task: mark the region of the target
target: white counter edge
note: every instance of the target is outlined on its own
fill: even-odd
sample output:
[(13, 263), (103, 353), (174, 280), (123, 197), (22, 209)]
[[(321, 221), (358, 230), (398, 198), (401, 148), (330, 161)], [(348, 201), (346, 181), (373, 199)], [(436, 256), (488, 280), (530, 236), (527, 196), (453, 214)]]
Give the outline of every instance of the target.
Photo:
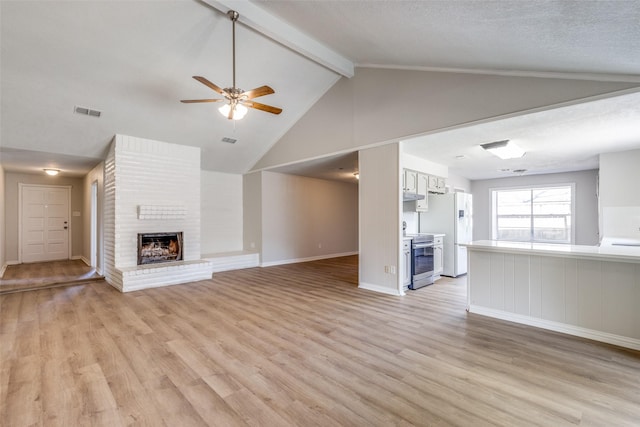
[(632, 349), (640, 351), (640, 340), (632, 338), (566, 324), (532, 317), (484, 307), (475, 305), (469, 305), (469, 312), (472, 313), (536, 327), (577, 336), (589, 339)]
[(480, 240), (463, 245), (469, 250), (503, 253), (508, 253), (551, 256), (569, 258), (594, 259), (636, 263), (640, 263), (640, 248), (632, 247), (606, 247), (575, 245), (527, 243)]

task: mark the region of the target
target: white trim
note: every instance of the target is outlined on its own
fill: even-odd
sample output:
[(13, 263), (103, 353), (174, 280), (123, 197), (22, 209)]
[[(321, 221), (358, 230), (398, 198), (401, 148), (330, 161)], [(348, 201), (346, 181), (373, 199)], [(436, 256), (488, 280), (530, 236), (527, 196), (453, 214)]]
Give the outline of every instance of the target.
[(420, 71), (450, 73), (469, 74), (476, 74), (500, 76), (528, 77), (554, 79), (587, 80), (593, 81), (622, 82), (636, 83), (640, 82), (640, 75), (601, 73), (586, 73), (564, 72), (534, 71), (506, 70), (482, 69), (455, 68), (441, 67), (413, 66), (391, 65), (378, 64), (356, 63), (355, 66), (359, 68), (386, 69), (412, 71)]
[(8, 266), (8, 264), (4, 264), (0, 270), (0, 278), (2, 278)]
[(10, 261), (6, 261), (6, 264), (7, 266), (12, 265), (17, 265), (21, 264), (21, 261), (17, 260), (12, 260)]
[(346, 256), (357, 255), (358, 251), (348, 252), (316, 256), (303, 258), (292, 259), (260, 263), (260, 267), (267, 267), (281, 265), (313, 261), (324, 259), (327, 259)]
[(69, 260), (83, 260), (84, 262), (84, 257), (81, 255), (73, 255), (75, 256), (71, 256), (70, 255)]
[(80, 256), (75, 259), (81, 259), (87, 266), (91, 267), (90, 261), (85, 257), (84, 256)]
[(387, 287), (382, 286), (363, 282), (359, 282), (358, 288), (376, 292), (396, 296), (403, 296), (405, 295), (404, 291), (396, 289), (392, 289)]
[(259, 6), (249, 1), (227, 0), (203, 0), (203, 2), (226, 14), (228, 10), (236, 10), (240, 15), (238, 21), (277, 42), (336, 73), (349, 78), (354, 76), (354, 66), (353, 62), (336, 51), (321, 43), (275, 15), (268, 12)]
[(554, 331), (615, 345), (640, 351), (640, 340), (628, 337), (617, 335), (595, 330), (553, 321), (536, 318), (483, 307), (475, 305), (470, 305), (468, 311), (472, 313), (540, 328)]

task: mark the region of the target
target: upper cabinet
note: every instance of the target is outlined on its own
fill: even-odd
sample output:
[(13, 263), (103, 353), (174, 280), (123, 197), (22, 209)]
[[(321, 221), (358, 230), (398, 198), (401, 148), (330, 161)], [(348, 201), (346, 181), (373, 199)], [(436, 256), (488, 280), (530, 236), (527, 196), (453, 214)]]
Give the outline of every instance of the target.
[(417, 194), (424, 197), (416, 201), (416, 211), (420, 212), (424, 212), (428, 211), (428, 183), (431, 176), (423, 174), (418, 172), (417, 177), (418, 182), (417, 187)]
[[(404, 194), (404, 200), (414, 202), (414, 209), (418, 212), (426, 212), (428, 209), (428, 198), (430, 181), (432, 177), (429, 175), (413, 170), (405, 169), (402, 176), (403, 180), (402, 190)], [(436, 180), (436, 186), (437, 184), (437, 178)]]
[(445, 193), (446, 179), (441, 177), (431, 175), (429, 176), (428, 185), (428, 191), (432, 193), (437, 193), (441, 194)]
[(406, 169), (405, 168), (403, 176), (403, 192), (416, 193), (418, 186), (418, 172)]

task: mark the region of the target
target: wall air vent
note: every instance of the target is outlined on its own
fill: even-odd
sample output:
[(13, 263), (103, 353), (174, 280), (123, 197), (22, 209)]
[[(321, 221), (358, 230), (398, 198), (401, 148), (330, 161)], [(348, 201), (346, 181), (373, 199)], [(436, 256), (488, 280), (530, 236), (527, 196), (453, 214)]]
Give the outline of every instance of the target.
[(222, 140), (224, 142), (228, 143), (233, 144), (237, 142), (237, 140), (232, 138), (227, 137), (223, 137)]
[(88, 107), (75, 106), (74, 108), (74, 112), (78, 114), (86, 115), (94, 117), (100, 117), (102, 113), (102, 112), (97, 110), (86, 108)]

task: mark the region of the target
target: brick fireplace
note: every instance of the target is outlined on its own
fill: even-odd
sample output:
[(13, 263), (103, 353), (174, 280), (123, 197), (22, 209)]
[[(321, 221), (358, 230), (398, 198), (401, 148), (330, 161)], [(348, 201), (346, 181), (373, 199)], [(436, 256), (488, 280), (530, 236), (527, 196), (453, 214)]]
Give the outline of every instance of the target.
[(105, 162), (104, 196), (105, 278), (110, 284), (123, 292), (189, 282), (211, 278), (212, 272), (212, 262), (200, 259), (200, 149), (121, 135), (115, 135)]

